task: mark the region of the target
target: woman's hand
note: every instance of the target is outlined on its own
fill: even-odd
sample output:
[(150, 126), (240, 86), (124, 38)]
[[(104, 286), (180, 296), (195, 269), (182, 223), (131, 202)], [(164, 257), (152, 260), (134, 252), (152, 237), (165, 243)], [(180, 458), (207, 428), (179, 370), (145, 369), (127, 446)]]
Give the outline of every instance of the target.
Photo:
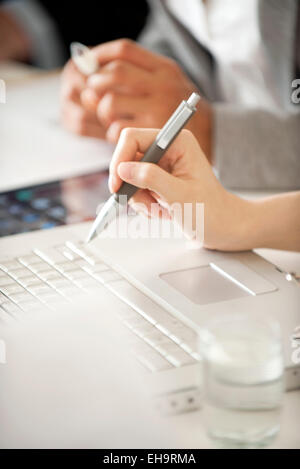
[[(184, 204), (192, 204), (194, 217), (196, 212), (195, 207), (197, 203), (204, 203), (204, 246), (211, 249), (238, 251), (262, 247), (300, 251), (300, 191), (287, 193), (252, 201), (242, 199), (226, 191), (218, 181), (198, 143), (191, 132), (185, 130), (181, 132), (157, 165), (148, 163), (138, 162), (157, 135), (158, 130), (142, 129), (125, 129), (122, 133), (111, 162), (110, 171), (110, 191), (117, 192), (123, 180), (141, 188), (130, 201), (136, 208), (145, 212), (149, 216), (158, 215), (158, 210), (151, 210), (151, 204), (158, 203), (160, 207), (160, 215), (176, 219), (176, 213), (173, 209), (174, 204), (180, 204), (184, 216)], [(193, 230), (198, 229), (193, 219)], [(184, 218), (181, 223), (184, 228)]]
[[(196, 224), (196, 203), (204, 203), (205, 229), (204, 246), (208, 248), (228, 250), (237, 249), (239, 245), (236, 241), (240, 231), (236, 222), (243, 219), (243, 209), (247, 202), (240, 199), (226, 191), (217, 180), (206, 158), (193, 134), (187, 130), (183, 130), (162, 158), (158, 165), (140, 162), (137, 161), (142, 158), (143, 154), (154, 140), (158, 131), (146, 129), (125, 129), (122, 133), (111, 162), (110, 169), (110, 191), (117, 192), (123, 180), (141, 188), (129, 202), (139, 211), (145, 212), (149, 216), (158, 216), (157, 202), (160, 206), (160, 216), (175, 218), (176, 214), (172, 206), (179, 203), (181, 207), (181, 213), (185, 215), (184, 204), (191, 204), (193, 208), (193, 230), (197, 229)], [(202, 230), (203, 226), (197, 228)]]

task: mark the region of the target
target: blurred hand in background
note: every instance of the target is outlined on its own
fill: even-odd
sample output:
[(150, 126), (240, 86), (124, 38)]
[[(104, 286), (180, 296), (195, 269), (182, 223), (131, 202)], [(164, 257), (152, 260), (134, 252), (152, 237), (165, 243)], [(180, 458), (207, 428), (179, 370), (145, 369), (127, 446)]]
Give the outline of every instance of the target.
[[(71, 61), (67, 64), (63, 73), (62, 84), (62, 116), (64, 125), (69, 129), (81, 135), (93, 136), (107, 139), (112, 142), (117, 142), (121, 131), (124, 127), (161, 128), (181, 101), (187, 98), (197, 88), (181, 69), (177, 63), (169, 58), (150, 52), (132, 41), (123, 39), (106, 43), (98, 46), (93, 49), (100, 66), (99, 72), (87, 78), (80, 73)], [(211, 155), (212, 123), (212, 111), (209, 102), (203, 99), (200, 104), (198, 111), (186, 128), (192, 131), (209, 159)]]

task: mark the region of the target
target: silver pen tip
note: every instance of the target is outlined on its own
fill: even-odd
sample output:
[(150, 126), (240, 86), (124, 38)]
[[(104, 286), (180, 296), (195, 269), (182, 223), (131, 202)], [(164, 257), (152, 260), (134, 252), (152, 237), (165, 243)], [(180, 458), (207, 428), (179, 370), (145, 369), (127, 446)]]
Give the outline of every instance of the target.
[(94, 238), (95, 240), (96, 234), (96, 230), (91, 230), (87, 237), (85, 241), (85, 244), (89, 244)]
[(111, 221), (116, 217), (117, 213), (117, 209), (118, 203), (114, 196), (111, 196), (102, 207), (95, 220), (86, 239), (85, 243), (87, 244), (93, 240), (102, 231), (107, 228)]

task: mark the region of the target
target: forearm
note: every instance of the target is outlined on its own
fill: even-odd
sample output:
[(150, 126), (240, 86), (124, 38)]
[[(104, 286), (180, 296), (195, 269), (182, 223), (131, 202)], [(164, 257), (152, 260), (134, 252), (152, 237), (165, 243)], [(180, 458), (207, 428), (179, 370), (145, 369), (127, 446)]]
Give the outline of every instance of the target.
[(296, 251), (300, 251), (300, 192), (291, 192), (254, 201), (248, 201), (240, 199), (237, 204), (237, 214), (239, 218), (236, 219), (236, 233), (238, 234), (235, 247), (235, 250), (243, 249), (268, 248)]

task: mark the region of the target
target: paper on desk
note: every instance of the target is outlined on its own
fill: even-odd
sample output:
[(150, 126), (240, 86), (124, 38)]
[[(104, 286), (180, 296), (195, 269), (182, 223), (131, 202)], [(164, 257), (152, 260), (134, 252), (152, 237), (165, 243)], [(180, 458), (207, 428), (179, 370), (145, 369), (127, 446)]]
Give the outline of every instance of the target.
[(101, 140), (75, 136), (63, 129), (59, 121), (59, 76), (35, 79), (22, 85), (7, 87), (7, 103), (0, 105), (0, 191), (4, 191), (39, 183), (52, 181), (76, 175), (85, 174), (107, 168), (113, 151), (113, 146)]

